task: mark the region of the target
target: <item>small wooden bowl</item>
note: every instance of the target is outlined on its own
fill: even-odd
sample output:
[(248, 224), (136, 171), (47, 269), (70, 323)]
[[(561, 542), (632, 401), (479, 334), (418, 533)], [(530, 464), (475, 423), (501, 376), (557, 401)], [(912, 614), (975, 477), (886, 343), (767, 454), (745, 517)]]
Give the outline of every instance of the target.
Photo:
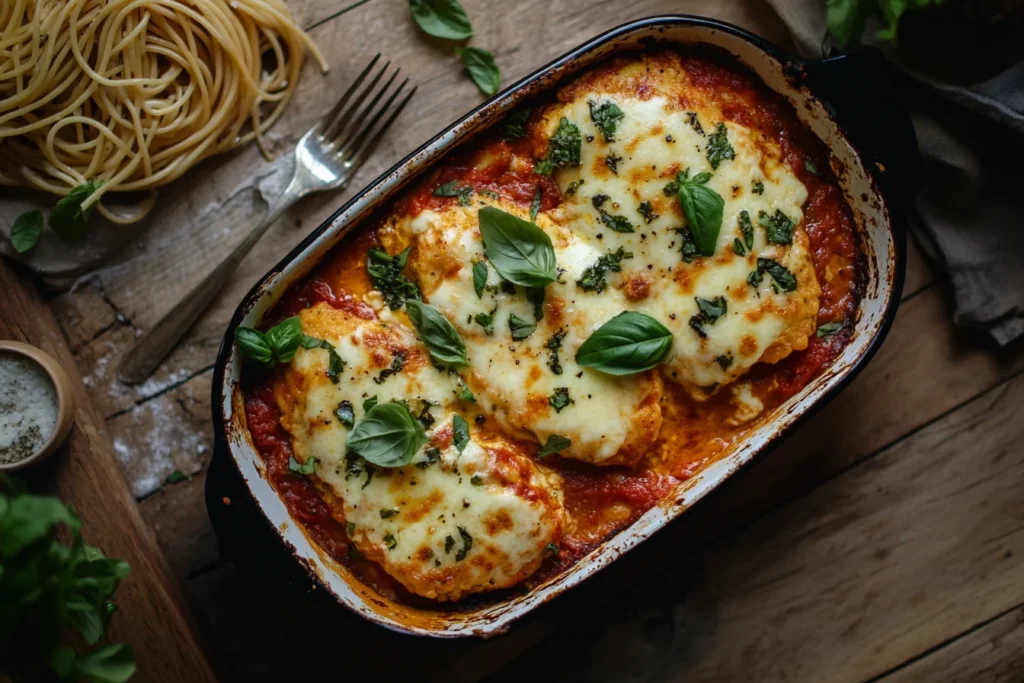
[(18, 470), (39, 462), (50, 456), (66, 438), (73, 424), (76, 405), (75, 391), (68, 375), (55, 358), (41, 349), (21, 342), (0, 340), (0, 353), (6, 352), (18, 354), (41, 367), (48, 375), (54, 387), (57, 399), (57, 419), (53, 430), (48, 438), (36, 452), (26, 458), (10, 463), (0, 463), (0, 471)]

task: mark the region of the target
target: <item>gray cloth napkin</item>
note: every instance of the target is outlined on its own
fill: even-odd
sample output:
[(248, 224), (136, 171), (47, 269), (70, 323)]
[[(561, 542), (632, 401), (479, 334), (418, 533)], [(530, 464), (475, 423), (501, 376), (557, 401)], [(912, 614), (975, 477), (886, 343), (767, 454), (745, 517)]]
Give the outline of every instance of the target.
[[(907, 97), (922, 157), (922, 181), (909, 212), (910, 227), (932, 261), (947, 271), (955, 296), (954, 321), (961, 326), (983, 330), (1002, 346), (1024, 334), (1024, 190), (1021, 186), (1020, 153), (1024, 151), (1024, 37), (1021, 25), (995, 28), (969, 19), (948, 6), (944, 11), (905, 17), (900, 26), (900, 46), (874, 40), (871, 26), (864, 34), (864, 43), (878, 49), (907, 79)], [(789, 28), (800, 53), (807, 58), (821, 58), (834, 50), (827, 32), (825, 0), (768, 0)]]

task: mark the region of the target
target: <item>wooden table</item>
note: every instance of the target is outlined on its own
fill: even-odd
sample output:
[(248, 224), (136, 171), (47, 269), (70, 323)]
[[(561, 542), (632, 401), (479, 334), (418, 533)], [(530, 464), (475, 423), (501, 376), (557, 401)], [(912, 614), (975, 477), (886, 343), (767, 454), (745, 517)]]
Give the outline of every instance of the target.
[[(339, 196), (317, 196), (301, 203), (263, 239), (224, 293), (148, 384), (126, 388), (114, 379), (118, 356), (240, 238), (197, 219), (154, 233), (112, 265), (50, 302), (109, 431), (144, 516), (149, 520), (209, 637), (240, 681), (336, 680), (366, 673), (376, 680), (517, 681), (535, 679), (569, 681), (828, 680), (1023, 680), (1024, 671), (1024, 426), (1019, 407), (1024, 399), (1024, 354), (998, 352), (952, 327), (948, 292), (912, 245), (903, 304), (883, 349), (849, 389), (787, 442), (641, 548), (500, 638), (485, 642), (442, 643), (401, 637), (368, 625), (333, 605), (276, 597), (245, 578), (219, 556), (202, 497), (212, 438), (209, 400), (212, 363), (230, 312), (254, 280), (355, 190), (481, 100), (453, 55), (419, 36), (400, 0), (290, 0), (295, 13), (324, 51), (333, 71), (323, 78), (308, 64), (296, 98), (275, 131), (282, 154), (378, 48), (425, 87), (348, 191)], [(582, 41), (629, 19), (664, 13), (707, 13), (745, 26), (775, 41), (786, 41), (786, 32), (767, 6), (755, 2), (524, 0), (503, 3), (463, 0), (478, 32), (472, 44), (493, 49), (508, 84)], [(262, 164), (254, 148), (206, 165), (163, 193), (162, 201), (188, 201), (189, 186), (214, 177), (219, 164)], [(175, 469), (190, 475), (186, 481), (163, 485)]]

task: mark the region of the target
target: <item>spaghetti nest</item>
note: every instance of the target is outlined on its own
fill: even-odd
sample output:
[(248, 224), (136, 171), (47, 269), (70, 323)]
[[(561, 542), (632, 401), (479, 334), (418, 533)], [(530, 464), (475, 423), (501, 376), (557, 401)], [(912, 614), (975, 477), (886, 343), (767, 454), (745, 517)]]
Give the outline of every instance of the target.
[[(179, 177), (200, 160), (255, 139), (266, 154), (261, 135), (278, 119), (295, 89), (306, 49), (326, 72), (327, 67), (318, 49), (294, 22), (282, 0), (6, 0), (0, 4), (0, 184), (28, 186), (63, 195), (87, 181), (100, 181), (82, 204), (83, 211), (93, 206), (113, 222), (126, 223), (140, 219), (153, 206), (154, 189)], [(133, 215), (125, 217), (105, 209), (99, 198), (110, 191), (148, 191), (148, 198)]]

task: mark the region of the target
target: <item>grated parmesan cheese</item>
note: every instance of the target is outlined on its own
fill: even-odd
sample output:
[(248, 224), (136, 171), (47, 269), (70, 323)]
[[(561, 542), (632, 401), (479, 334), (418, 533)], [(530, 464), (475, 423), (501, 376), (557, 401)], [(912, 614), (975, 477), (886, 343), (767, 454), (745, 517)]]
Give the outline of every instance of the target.
[(34, 454), (47, 440), (56, 426), (58, 411), (56, 391), (47, 373), (36, 363), (18, 354), (0, 352), (0, 463), (9, 464), (22, 460)]

